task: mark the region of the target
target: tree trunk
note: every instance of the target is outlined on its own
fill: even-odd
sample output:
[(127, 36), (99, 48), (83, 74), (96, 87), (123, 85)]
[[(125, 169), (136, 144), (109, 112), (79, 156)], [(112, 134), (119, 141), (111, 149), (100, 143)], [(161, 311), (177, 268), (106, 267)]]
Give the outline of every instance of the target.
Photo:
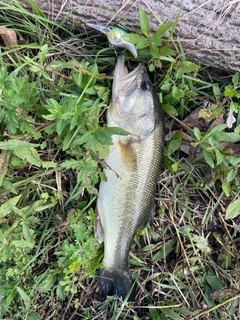
[[(158, 17), (162, 22), (175, 21), (179, 13), (179, 18), (174, 35), (175, 40), (180, 41), (188, 59), (205, 66), (211, 65), (219, 70), (231, 72), (240, 72), (240, 64), (240, 2), (235, 0), (182, 0), (110, 0), (57, 0), (51, 1), (39, 0), (35, 0), (44, 13), (53, 20), (60, 21), (67, 17), (67, 24), (77, 23), (82, 28), (86, 28), (86, 23), (91, 23), (104, 25), (115, 23), (121, 19), (121, 25), (127, 29), (139, 28), (138, 15), (138, 8), (141, 7), (146, 11), (151, 22), (151, 28), (154, 32), (159, 25)], [(30, 6), (28, 0), (19, 0), (24, 6), (30, 10)]]

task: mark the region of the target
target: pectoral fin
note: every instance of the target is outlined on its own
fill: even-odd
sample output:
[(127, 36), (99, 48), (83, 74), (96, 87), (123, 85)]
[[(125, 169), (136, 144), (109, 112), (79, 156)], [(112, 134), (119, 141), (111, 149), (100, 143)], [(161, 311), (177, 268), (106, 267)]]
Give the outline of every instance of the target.
[(137, 165), (137, 155), (135, 149), (134, 144), (132, 141), (131, 137), (127, 138), (129, 139), (119, 141), (118, 144), (119, 146), (121, 159), (124, 164), (129, 168), (134, 169)]
[(94, 223), (95, 234), (95, 238), (97, 239), (99, 243), (102, 243), (104, 240), (104, 230), (101, 222), (99, 213), (97, 204), (95, 210), (96, 219)]

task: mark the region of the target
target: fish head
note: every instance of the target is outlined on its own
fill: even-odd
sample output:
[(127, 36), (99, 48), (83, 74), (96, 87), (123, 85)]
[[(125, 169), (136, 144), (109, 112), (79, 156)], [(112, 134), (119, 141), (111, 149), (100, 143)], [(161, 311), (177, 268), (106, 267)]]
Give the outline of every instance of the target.
[(138, 137), (142, 139), (146, 138), (154, 129), (156, 125), (156, 119), (158, 118), (157, 105), (160, 105), (156, 101), (156, 96), (154, 92), (153, 87), (144, 64), (140, 63), (133, 71), (129, 72), (125, 66), (125, 56), (119, 56), (115, 69), (112, 90), (112, 105), (109, 110), (108, 117), (108, 123), (112, 126), (118, 126)]
[(105, 27), (100, 25), (96, 25), (88, 23), (87, 25), (103, 33), (107, 36), (108, 41), (112, 46), (124, 48), (131, 52), (134, 57), (137, 58), (138, 54), (135, 45), (127, 41), (127, 38), (123, 38), (122, 36), (127, 34), (127, 31), (122, 28), (115, 26), (109, 26)]

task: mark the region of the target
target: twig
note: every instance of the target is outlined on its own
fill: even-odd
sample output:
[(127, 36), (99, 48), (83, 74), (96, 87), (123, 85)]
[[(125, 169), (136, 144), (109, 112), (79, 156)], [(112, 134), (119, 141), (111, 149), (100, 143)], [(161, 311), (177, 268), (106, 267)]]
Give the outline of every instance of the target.
[(226, 304), (236, 300), (240, 298), (240, 294), (238, 294), (238, 295), (228, 299), (221, 303), (205, 310), (199, 313), (193, 317), (188, 320), (191, 320), (198, 319), (198, 318), (211, 312), (217, 309)]

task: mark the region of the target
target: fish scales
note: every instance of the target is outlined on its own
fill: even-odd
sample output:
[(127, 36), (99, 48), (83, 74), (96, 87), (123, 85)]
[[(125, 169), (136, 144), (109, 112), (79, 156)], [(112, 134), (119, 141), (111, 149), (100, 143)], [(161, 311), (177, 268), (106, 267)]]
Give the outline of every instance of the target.
[(119, 56), (114, 75), (112, 105), (108, 112), (108, 126), (118, 126), (129, 132), (128, 136), (113, 135), (113, 143), (110, 147), (109, 154), (105, 160), (107, 165), (104, 171), (108, 181), (101, 181), (97, 206), (98, 217), (96, 227), (98, 240), (104, 240), (104, 256), (103, 261), (104, 269), (101, 274), (100, 285), (100, 292), (103, 297), (114, 294), (123, 299), (131, 287), (132, 283), (128, 262), (128, 257), (134, 237), (138, 229), (146, 224), (150, 217), (154, 207), (154, 199), (157, 182), (160, 172), (163, 155), (164, 133), (163, 114), (147, 74), (145, 67), (141, 64), (129, 74), (124, 65), (124, 56)]

